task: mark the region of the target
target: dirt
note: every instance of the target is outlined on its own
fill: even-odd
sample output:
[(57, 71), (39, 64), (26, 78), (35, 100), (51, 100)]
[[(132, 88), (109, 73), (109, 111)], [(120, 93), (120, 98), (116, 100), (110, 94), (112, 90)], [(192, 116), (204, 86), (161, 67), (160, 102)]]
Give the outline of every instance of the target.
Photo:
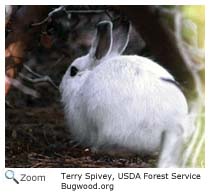
[(94, 168), (103, 167), (155, 167), (156, 157), (132, 155), (128, 157), (120, 156), (115, 156), (96, 154), (92, 152), (86, 147), (79, 146), (74, 142), (72, 141), (71, 136), (65, 124), (64, 118), (61, 106), (59, 104), (56, 104), (45, 107), (32, 107), (6, 108), (6, 156), (5, 167), (26, 168), (30, 167), (35, 168), (47, 168), (80, 167)]

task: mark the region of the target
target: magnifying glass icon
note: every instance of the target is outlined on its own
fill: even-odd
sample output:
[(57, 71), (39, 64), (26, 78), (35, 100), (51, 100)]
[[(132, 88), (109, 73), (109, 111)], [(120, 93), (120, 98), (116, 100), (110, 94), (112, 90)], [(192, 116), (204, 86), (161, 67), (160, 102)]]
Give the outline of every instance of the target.
[(14, 171), (12, 170), (7, 170), (5, 173), (5, 177), (8, 179), (13, 179), (13, 181), (14, 181), (18, 184), (20, 183), (16, 180), (18, 179), (15, 179), (14, 175)]

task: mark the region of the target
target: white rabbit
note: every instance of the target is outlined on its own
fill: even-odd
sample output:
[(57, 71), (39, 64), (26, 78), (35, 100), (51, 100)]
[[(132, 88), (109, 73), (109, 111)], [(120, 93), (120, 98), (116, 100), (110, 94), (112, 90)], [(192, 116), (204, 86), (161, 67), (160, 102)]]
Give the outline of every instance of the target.
[(126, 149), (131, 152), (151, 154), (160, 151), (158, 167), (177, 167), (178, 160), (185, 135), (187, 131), (188, 112), (188, 108), (186, 100), (183, 94), (176, 84), (172, 75), (159, 65), (148, 58), (137, 56), (121, 56), (127, 45), (129, 37), (129, 22), (125, 23), (116, 29), (110, 21), (102, 21), (97, 26), (97, 30), (96, 37), (88, 54), (77, 59), (71, 64), (63, 77), (60, 87), (62, 98), (62, 102), (64, 106), (66, 119), (72, 135), (78, 142), (95, 150), (100, 151), (100, 150), (107, 151), (112, 150), (118, 147)]

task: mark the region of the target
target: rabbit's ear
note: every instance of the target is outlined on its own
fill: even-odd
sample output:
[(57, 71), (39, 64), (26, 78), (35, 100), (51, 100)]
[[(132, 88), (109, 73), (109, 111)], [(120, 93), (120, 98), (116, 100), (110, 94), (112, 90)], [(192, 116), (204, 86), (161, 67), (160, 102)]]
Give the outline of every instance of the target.
[(89, 53), (92, 58), (96, 58), (98, 60), (102, 59), (105, 56), (110, 52), (112, 45), (112, 23), (109, 21), (103, 21), (97, 24), (97, 30), (96, 37), (93, 43), (91, 48), (90, 53)]
[(127, 46), (129, 41), (129, 37), (131, 26), (130, 22), (126, 19), (125, 18), (121, 18), (115, 21), (114, 20), (113, 27), (113, 44), (111, 52), (112, 55), (119, 55), (123, 53)]

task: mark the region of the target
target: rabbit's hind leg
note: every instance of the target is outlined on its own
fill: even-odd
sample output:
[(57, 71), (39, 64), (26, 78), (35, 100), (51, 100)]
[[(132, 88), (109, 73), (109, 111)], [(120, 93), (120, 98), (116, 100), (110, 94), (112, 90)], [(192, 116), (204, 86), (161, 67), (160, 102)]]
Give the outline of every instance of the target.
[(158, 167), (161, 168), (168, 168), (166, 167), (174, 168), (178, 167), (179, 163), (180, 153), (181, 155), (182, 146), (184, 141), (183, 136), (183, 129), (179, 125), (180, 128), (173, 130), (165, 130), (162, 135), (162, 141), (158, 164)]

